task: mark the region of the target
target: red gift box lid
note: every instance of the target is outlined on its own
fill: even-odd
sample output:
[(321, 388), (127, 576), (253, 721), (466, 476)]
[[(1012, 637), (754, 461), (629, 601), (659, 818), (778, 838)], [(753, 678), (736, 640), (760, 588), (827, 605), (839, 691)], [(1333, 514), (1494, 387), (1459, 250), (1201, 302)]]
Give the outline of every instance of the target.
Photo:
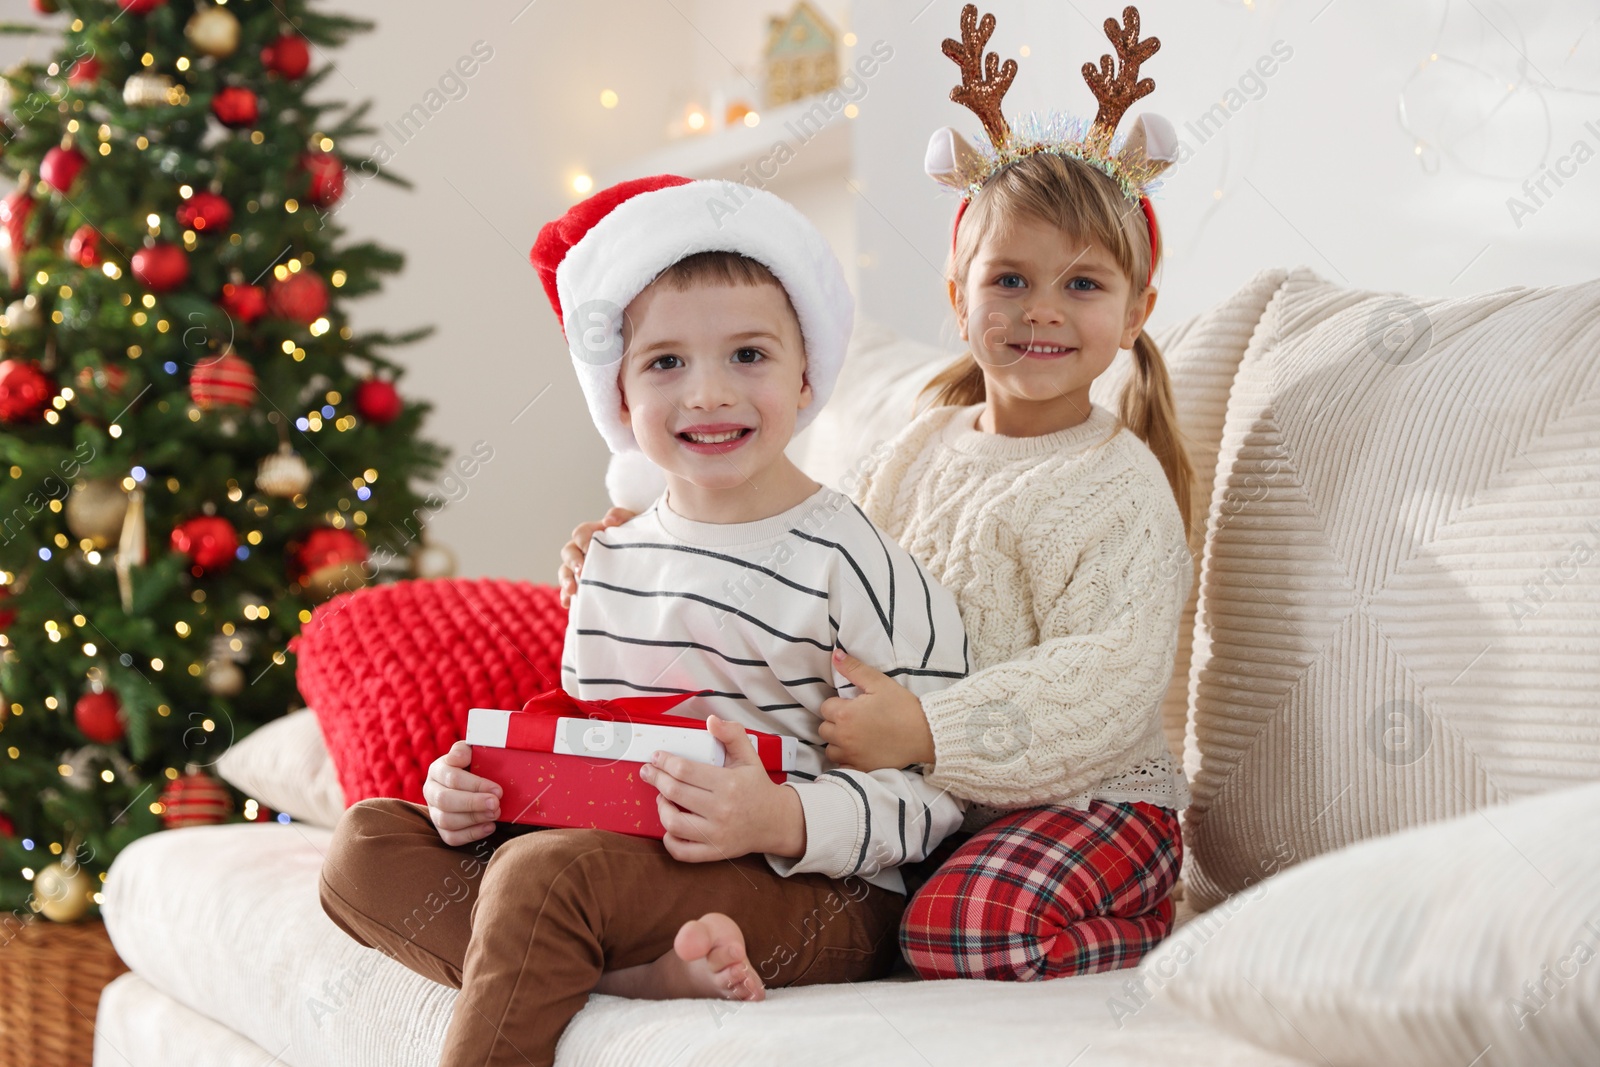
[[(647, 762), (655, 751), (670, 751), (704, 762), (721, 764), (721, 744), (707, 735), (705, 719), (663, 713), (689, 698), (711, 692), (590, 700), (577, 699), (559, 688), (531, 697), (520, 710), (470, 708), (466, 741), (473, 745)], [(797, 738), (745, 728), (764, 766), (770, 771), (792, 771), (798, 754)], [(596, 730), (588, 725), (596, 721), (617, 725), (619, 729)]]

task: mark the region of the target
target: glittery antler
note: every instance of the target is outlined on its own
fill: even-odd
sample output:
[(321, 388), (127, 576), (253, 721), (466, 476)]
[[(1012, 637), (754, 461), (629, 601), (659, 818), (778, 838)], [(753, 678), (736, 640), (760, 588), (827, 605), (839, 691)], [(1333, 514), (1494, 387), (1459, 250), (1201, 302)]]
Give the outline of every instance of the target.
[(942, 51), (960, 66), (963, 83), (950, 91), (950, 99), (974, 112), (981, 121), (992, 145), (998, 149), (1009, 139), (1009, 127), (1001, 112), (1001, 101), (1017, 73), (1016, 61), (1008, 58), (1002, 66), (996, 53), (984, 54), (984, 49), (995, 27), (994, 14), (985, 14), (980, 22), (976, 5), (968, 3), (961, 12), (962, 42), (947, 38), (942, 42)]
[(1093, 125), (1097, 134), (1109, 140), (1127, 109), (1136, 101), (1154, 90), (1154, 82), (1151, 78), (1138, 79), (1140, 64), (1150, 58), (1161, 46), (1158, 38), (1139, 39), (1139, 15), (1135, 6), (1124, 7), (1122, 27), (1112, 17), (1105, 20), (1104, 29), (1121, 61), (1121, 71), (1115, 69), (1112, 56), (1102, 54), (1099, 72), (1091, 61), (1082, 66), (1083, 77), (1100, 103)]

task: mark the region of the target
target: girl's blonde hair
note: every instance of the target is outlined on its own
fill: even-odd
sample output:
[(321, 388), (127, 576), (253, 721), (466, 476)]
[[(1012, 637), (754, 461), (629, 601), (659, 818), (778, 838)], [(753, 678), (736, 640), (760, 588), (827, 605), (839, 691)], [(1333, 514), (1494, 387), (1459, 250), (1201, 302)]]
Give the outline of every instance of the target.
[[(964, 211), (945, 273), (951, 301), (959, 313), (964, 312), (966, 276), (984, 238), (1031, 219), (1053, 225), (1081, 240), (1097, 239), (1112, 255), (1131, 285), (1130, 301), (1144, 295), (1152, 266), (1148, 224), (1141, 209), (1129, 202), (1113, 179), (1089, 164), (1048, 152), (1037, 152), (1006, 167), (990, 178)], [(1190, 523), (1193, 467), (1179, 429), (1169, 374), (1159, 349), (1147, 332), (1141, 330), (1132, 350), (1135, 371), (1120, 395), (1117, 425), (1131, 429), (1161, 461), (1187, 531)], [(983, 369), (970, 350), (935, 375), (918, 395), (919, 403), (931, 394), (930, 406), (978, 404), (986, 399)]]

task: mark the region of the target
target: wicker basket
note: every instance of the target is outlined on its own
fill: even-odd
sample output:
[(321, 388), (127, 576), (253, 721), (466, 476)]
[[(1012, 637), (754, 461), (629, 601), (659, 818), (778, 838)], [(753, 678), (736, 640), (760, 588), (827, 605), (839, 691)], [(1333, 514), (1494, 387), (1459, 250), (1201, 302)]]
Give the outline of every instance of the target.
[(128, 968), (117, 955), (100, 920), (60, 924), (37, 917), (21, 926), (7, 942), (0, 931), (0, 1067), (90, 1067), (93, 1058), (95, 1017), (102, 988)]

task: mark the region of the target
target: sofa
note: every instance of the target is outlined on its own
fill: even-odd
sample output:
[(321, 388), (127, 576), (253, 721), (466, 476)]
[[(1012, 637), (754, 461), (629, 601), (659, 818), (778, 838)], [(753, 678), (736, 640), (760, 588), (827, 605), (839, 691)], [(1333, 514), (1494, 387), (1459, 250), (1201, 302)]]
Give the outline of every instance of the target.
[[(1065, 1065), (1542, 1064), (1600, 1062), (1600, 618), (1600, 282), (1434, 300), (1349, 289), (1303, 268), (1264, 270), (1224, 302), (1158, 332), (1195, 469), (1194, 592), (1185, 610), (1173, 679), (1160, 707), (1167, 738), (1193, 783), (1177, 931), (1137, 969), (1025, 985), (912, 979), (776, 990), (763, 1003), (635, 1002), (595, 995), (562, 1037), (560, 1065), (768, 1064), (968, 1064), (993, 1062)], [(126, 848), (109, 870), (101, 906), (112, 941), (131, 970), (106, 987), (96, 1019), (96, 1064), (370, 1066), (436, 1063), (455, 993), (348, 939), (320, 910), (316, 880), (336, 820), (348, 801), (315, 713), (301, 709), (234, 744), (217, 770), (289, 822), (195, 827), (153, 834)], [(832, 484), (907, 420), (918, 385), (951, 354), (860, 323), (831, 405), (791, 449), (807, 473)], [(1112, 409), (1130, 370), (1126, 353), (1094, 384), (1093, 400)]]

